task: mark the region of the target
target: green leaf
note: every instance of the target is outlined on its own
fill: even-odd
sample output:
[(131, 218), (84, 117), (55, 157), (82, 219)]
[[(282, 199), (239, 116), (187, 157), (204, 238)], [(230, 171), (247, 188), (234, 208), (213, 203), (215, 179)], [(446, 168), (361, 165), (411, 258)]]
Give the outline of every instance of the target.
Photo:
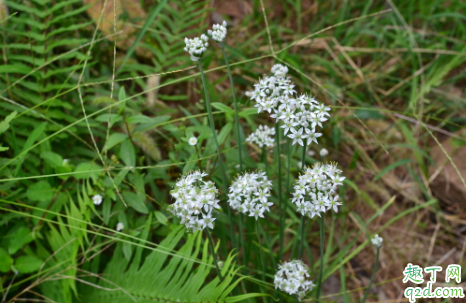
[(228, 123), (223, 127), (218, 136), (218, 141), (219, 145), (222, 145), (226, 138), (230, 133), (233, 127), (233, 125), (230, 121), (230, 123)]
[(75, 172), (74, 177), (79, 180), (82, 179), (91, 178), (96, 179), (98, 175), (102, 172), (102, 167), (99, 165), (95, 163), (91, 162), (85, 162), (87, 163), (82, 163), (78, 165), (74, 171)]
[(0, 247), (0, 272), (4, 272), (5, 273), (9, 271), (12, 264), (13, 264), (13, 260), (7, 252), (7, 251)]
[(5, 117), (7, 118), (1, 122), (0, 123), (0, 134), (8, 130), (10, 121), (16, 117), (17, 113), (18, 112), (14, 111), (12, 113)]
[(123, 243), (122, 244), (122, 250), (126, 260), (129, 261), (131, 260), (131, 258), (133, 251), (134, 246), (130, 243), (125, 243), (127, 242)]
[(374, 177), (374, 181), (376, 181), (380, 179), (383, 175), (387, 173), (397, 167), (414, 161), (411, 159), (403, 159), (393, 163), (381, 170), (379, 174), (378, 174)]
[(135, 128), (134, 133), (151, 130), (167, 121), (172, 117), (167, 115), (163, 115), (153, 118), (151, 118), (151, 122), (144, 123), (140, 124)]
[(54, 191), (54, 190), (47, 181), (43, 180), (42, 180), (28, 187), (26, 194), (27, 198), (33, 201), (51, 201), (53, 197)]
[(45, 151), (40, 154), (40, 157), (46, 161), (52, 168), (57, 168), (55, 167), (63, 166), (63, 159), (59, 154), (49, 151)]
[(108, 150), (116, 145), (120, 143), (127, 138), (128, 138), (128, 136), (127, 134), (119, 133), (114, 133), (110, 135), (106, 146), (104, 150)]
[(105, 96), (101, 96), (103, 97), (99, 97), (93, 100), (92, 103), (97, 105), (100, 104), (113, 104), (117, 102), (117, 101), (112, 98)]
[(339, 128), (338, 127), (334, 127), (331, 132), (332, 134), (332, 140), (335, 147), (337, 147), (339, 143), (341, 140), (341, 132)]
[(121, 145), (120, 150), (120, 157), (124, 162), (127, 166), (134, 167), (136, 163), (136, 156), (134, 147), (132, 143), (129, 139), (125, 139)]
[(136, 116), (131, 116), (126, 119), (127, 122), (131, 124), (142, 123), (151, 123), (153, 119), (145, 115), (134, 115)]
[(42, 260), (35, 256), (21, 256), (15, 260), (15, 268), (17, 269), (19, 273), (31, 273), (36, 271), (41, 267), (44, 262)]
[(166, 216), (162, 213), (163, 212), (158, 211), (153, 212), (155, 213), (155, 218), (156, 216), (157, 221), (163, 225), (167, 225), (168, 220)]
[(137, 211), (144, 214), (148, 214), (150, 212), (149, 211), (143, 200), (136, 194), (132, 192), (123, 192), (122, 195), (125, 202), (132, 207)]
[(26, 244), (32, 241), (33, 239), (32, 235), (29, 229), (23, 226), (20, 227), (20, 228), (15, 231), (14, 232), (14, 237), (12, 237), (9, 244), (8, 249), (9, 254), (12, 255), (14, 254)]
[(119, 93), (118, 98), (120, 102), (118, 106), (119, 106), (119, 110), (118, 113), (121, 114), (125, 109), (126, 105), (126, 101), (122, 101), (125, 100), (126, 100), (126, 94), (124, 86), (122, 86), (119, 91)]
[(26, 155), (28, 150), (31, 148), (34, 143), (44, 131), (47, 124), (48, 123), (43, 123), (38, 126), (32, 131), (23, 147), (22, 152), (21, 150), (21, 155), (18, 160), (17, 163), (16, 171), (16, 175), (18, 174), (20, 167), (21, 169), (22, 162)]
[(257, 110), (257, 108), (247, 108), (243, 110), (238, 113), (238, 116), (243, 117), (244, 117), (256, 114), (258, 113)]
[(219, 110), (228, 114), (233, 115), (235, 111), (226, 105), (222, 103), (217, 102), (213, 102), (212, 104), (211, 102), (211, 106)]
[(375, 110), (363, 109), (359, 109), (355, 111), (355, 115), (359, 118), (363, 120), (368, 119), (382, 119), (385, 117), (377, 111)]

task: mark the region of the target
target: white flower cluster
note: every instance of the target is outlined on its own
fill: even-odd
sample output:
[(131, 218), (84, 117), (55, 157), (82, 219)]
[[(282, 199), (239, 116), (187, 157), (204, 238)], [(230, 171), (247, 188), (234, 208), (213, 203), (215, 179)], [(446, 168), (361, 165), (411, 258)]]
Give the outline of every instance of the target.
[(265, 125), (260, 125), (256, 131), (249, 135), (246, 141), (257, 145), (261, 148), (265, 146), (270, 147), (274, 145), (274, 143), (275, 129), (269, 127)]
[(203, 55), (206, 51), (208, 46), (208, 38), (206, 35), (202, 34), (200, 37), (196, 37), (192, 39), (186, 38), (185, 37), (185, 41), (186, 47), (183, 49), (188, 52), (189, 52), (192, 61), (198, 61)]
[(181, 223), (185, 225), (187, 229), (193, 232), (197, 230), (202, 230), (207, 227), (213, 229), (213, 222), (216, 218), (212, 218), (212, 212), (220, 208), (216, 196), (219, 192), (212, 181), (204, 181), (202, 178), (208, 174), (198, 171), (193, 171), (179, 179), (176, 183), (174, 189), (170, 191), (171, 196), (175, 199), (175, 203), (169, 206), (168, 210), (181, 219)]
[(310, 276), (308, 272), (309, 270), (307, 265), (300, 260), (293, 260), (279, 265), (277, 273), (275, 275), (274, 280), (275, 288), (285, 292), (291, 295), (297, 295), (300, 302), (306, 294), (314, 288), (315, 284), (311, 281), (305, 279)]
[(92, 198), (94, 204), (96, 205), (100, 205), (102, 202), (102, 196), (98, 194), (96, 196), (95, 194)]
[(383, 239), (382, 237), (378, 236), (378, 234), (376, 234), (372, 239), (371, 241), (374, 246), (379, 249), (380, 248), (382, 247)]
[(320, 216), (320, 214), (333, 208), (334, 212), (338, 212), (337, 206), (341, 205), (338, 195), (335, 195), (337, 187), (342, 184), (342, 181), (346, 178), (339, 175), (343, 172), (337, 168), (337, 164), (327, 163), (329, 164), (316, 163), (312, 168), (308, 167), (304, 170), (304, 174), (299, 176), (299, 178), (294, 186), (294, 190), (292, 202), (296, 204), (299, 212), (312, 218), (316, 215)]
[(224, 20), (222, 24), (214, 24), (213, 27), (213, 32), (212, 30), (208, 30), (208, 33), (212, 38), (215, 41), (219, 44), (222, 44), (226, 36), (227, 32), (227, 27), (226, 29), (227, 24)]
[(267, 76), (254, 85), (255, 90), (246, 94), (258, 103), (254, 106), (258, 108), (258, 112), (265, 111), (271, 113), (271, 117), (276, 119), (277, 124), (281, 119), (283, 122), (284, 135), (294, 140), (292, 144), (298, 143), (304, 147), (304, 140), (307, 140), (307, 146), (313, 142), (318, 143), (316, 139), (323, 134), (316, 132), (316, 126), (322, 127), (322, 123), (328, 120), (330, 108), (320, 103), (313, 98), (303, 94), (297, 97), (297, 93), (294, 89), (295, 85), (291, 81), (286, 75), (288, 71), (287, 67), (280, 64), (276, 64), (271, 69), (273, 76), (269, 77)]
[(256, 220), (260, 217), (264, 218), (264, 212), (270, 212), (270, 206), (274, 204), (268, 201), (272, 185), (272, 181), (269, 181), (265, 173), (259, 171), (256, 173), (245, 173), (237, 177), (230, 187), (228, 197), (230, 206), (234, 209), (245, 214), (249, 212), (249, 216), (254, 216)]

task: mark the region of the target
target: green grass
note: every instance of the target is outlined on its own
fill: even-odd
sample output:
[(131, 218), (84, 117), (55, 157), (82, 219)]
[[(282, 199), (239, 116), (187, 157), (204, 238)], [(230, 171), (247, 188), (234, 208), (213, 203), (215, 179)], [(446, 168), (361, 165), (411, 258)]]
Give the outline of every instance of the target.
[[(238, 215), (234, 211), (231, 229), (224, 189), (224, 181), (208, 119), (200, 73), (183, 50), (185, 37), (198, 36), (211, 26), (210, 13), (223, 7), (210, 7), (210, 1), (179, 1), (174, 5), (141, 1), (148, 16), (141, 24), (135, 43), (127, 49), (118, 48), (87, 15), (81, 1), (70, 0), (53, 5), (49, 0), (17, 1), (3, 1), (10, 10), (5, 14), (0, 0), (1, 19), (2, 61), (0, 70), (0, 182), (0, 277), (2, 293), (8, 303), (15, 298), (49, 299), (59, 303), (104, 298), (117, 294), (117, 302), (144, 301), (163, 297), (175, 300), (177, 295), (187, 299), (195, 292), (200, 299), (259, 302), (266, 301), (294, 302), (294, 298), (274, 289), (273, 278), (281, 252), (280, 239), (283, 231), (283, 261), (288, 261), (299, 248), (301, 217), (292, 203), (285, 171), (291, 170), (291, 183), (298, 177), (302, 148), (290, 148), (281, 135), (281, 176), (276, 150), (269, 155), (265, 166), (259, 148), (243, 144), (242, 170), (266, 169), (274, 184), (272, 212), (256, 226), (254, 219), (243, 216), (245, 251), (233, 249), (231, 233), (238, 243)], [(228, 180), (240, 173), (238, 144), (261, 124), (274, 125), (266, 113), (258, 114), (245, 92), (277, 62), (287, 65), (296, 88), (333, 108), (318, 145), (311, 145), (314, 156), (304, 155), (307, 166), (320, 161), (318, 151), (324, 147), (330, 151), (324, 161), (337, 161), (347, 179), (338, 192), (344, 203), (339, 212), (325, 214), (325, 253), (320, 253), (318, 219), (306, 219), (306, 240), (303, 244), (303, 259), (310, 267), (311, 278), (317, 283), (321, 261), (324, 281), (320, 301), (360, 302), (366, 290), (376, 254), (368, 239), (377, 233), (384, 237), (379, 266), (367, 301), (376, 301), (381, 291), (387, 299), (398, 299), (404, 268), (408, 262), (428, 267), (441, 259), (441, 266), (463, 261), (462, 231), (461, 208), (452, 213), (441, 197), (433, 195), (429, 179), (436, 164), (429, 151), (451, 136), (464, 148), (465, 77), (466, 27), (464, 20), (466, 5), (461, 1), (366, 1), (358, 3), (347, 1), (270, 1), (254, 0), (237, 17), (228, 29), (226, 50), (236, 94), (240, 127), (236, 128), (231, 87), (223, 55), (212, 39), (203, 61), (206, 77), (205, 88), (212, 100), (214, 122)], [(166, 207), (173, 202), (168, 193), (180, 175), (196, 168), (206, 171), (219, 189), (223, 211), (219, 213), (212, 234), (219, 258), (225, 263), (222, 272), (225, 282), (219, 281), (205, 234), (187, 235)], [(451, 154), (446, 158), (460, 176), (464, 174)], [(178, 280), (187, 282), (179, 293), (169, 286)], [(100, 206), (92, 204), (91, 197), (99, 193), (105, 198)], [(287, 213), (281, 217), (278, 211), (279, 191)], [(193, 135), (198, 137), (198, 150), (186, 142)], [(132, 25), (142, 21), (121, 16), (122, 21)], [(118, 221), (126, 226), (122, 232), (114, 231)], [(153, 288), (160, 278), (168, 287)], [(314, 300), (316, 289), (305, 300)], [(159, 84), (147, 80), (159, 76)], [(448, 254), (454, 248), (460, 255)], [(265, 260), (265, 273), (259, 259)], [(150, 55), (140, 56), (142, 49)], [(151, 92), (155, 102), (148, 101)]]

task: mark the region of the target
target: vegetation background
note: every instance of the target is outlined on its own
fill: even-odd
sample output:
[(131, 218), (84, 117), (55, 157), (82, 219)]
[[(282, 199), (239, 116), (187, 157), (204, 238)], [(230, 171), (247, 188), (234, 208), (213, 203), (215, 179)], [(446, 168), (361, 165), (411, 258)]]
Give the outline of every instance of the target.
[[(357, 302), (364, 296), (376, 254), (368, 239), (377, 232), (385, 239), (369, 301), (403, 302), (403, 270), (408, 262), (422, 266), (463, 264), (466, 245), (466, 144), (464, 126), (466, 119), (466, 2), (458, 0), (361, 1), (243, 0), (232, 1), (148, 0), (0, 0), (0, 28), (2, 60), (0, 67), (0, 273), (2, 302), (41, 300), (47, 302), (140, 302), (263, 301), (257, 294), (266, 293), (282, 301), (293, 299), (273, 290), (272, 277), (276, 269), (278, 224), (277, 212), (261, 222), (267, 267), (265, 282), (255, 261), (244, 266), (234, 254), (247, 254), (253, 261), (259, 246), (251, 219), (246, 222), (245, 236), (250, 240), (245, 251), (233, 249), (227, 215), (220, 213), (213, 233), (227, 278), (221, 284), (216, 276), (203, 234), (188, 235), (166, 208), (171, 202), (168, 192), (180, 174), (199, 168), (206, 170), (218, 184), (222, 183), (202, 98), (200, 76), (184, 49), (184, 37), (194, 37), (206, 32), (213, 24), (228, 20), (227, 50), (240, 105), (241, 137), (247, 136), (261, 124), (272, 125), (273, 121), (255, 111), (245, 94), (274, 63), (286, 64), (296, 85), (333, 109), (318, 145), (312, 145), (305, 164), (322, 160), (337, 161), (346, 178), (341, 211), (326, 218), (325, 279), (322, 302)], [(220, 49), (212, 42), (204, 59), (219, 137), (230, 177), (237, 173), (238, 153), (233, 128), (231, 89)], [(314, 279), (319, 265), (319, 230), (316, 222), (309, 223), (304, 258)], [(300, 219), (290, 207), (286, 221), (284, 261), (292, 257)], [(276, 155), (269, 154), (267, 167), (260, 159), (260, 149), (242, 145), (247, 154), (245, 161), (247, 169), (277, 170)], [(301, 149), (284, 150), (292, 155), (290, 170), (298, 176)], [(100, 206), (93, 205), (91, 197), (100, 193), (105, 199)], [(186, 142), (194, 134), (199, 138), (198, 150)], [(325, 147), (330, 153), (320, 160), (319, 150)], [(119, 221), (126, 226), (121, 233), (114, 230)]]

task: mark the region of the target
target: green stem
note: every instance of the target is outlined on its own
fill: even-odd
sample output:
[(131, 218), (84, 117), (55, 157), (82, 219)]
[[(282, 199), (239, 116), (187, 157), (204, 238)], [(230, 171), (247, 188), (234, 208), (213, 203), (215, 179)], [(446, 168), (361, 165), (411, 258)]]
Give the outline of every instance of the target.
[(304, 139), (304, 144), (303, 148), (302, 159), (301, 170), (304, 170), (305, 166), (306, 149), (307, 145), (307, 139)]
[(205, 228), (206, 232), (209, 242), (209, 246), (211, 253), (212, 254), (214, 263), (221, 282), (223, 282), (223, 278), (219, 266), (218, 268), (218, 263), (215, 252), (214, 247), (213, 239), (212, 238), (210, 232), (208, 228)]
[(284, 204), (284, 208), (283, 213), (285, 217), (287, 213), (287, 208), (289, 200), (288, 201), (290, 194), (290, 188), (291, 168), (291, 150), (292, 148), (291, 143), (291, 139), (288, 139), (287, 141), (288, 145), (287, 162), (287, 184), (286, 182), (287, 195)]
[(268, 177), (268, 169), (267, 152), (267, 147), (264, 145), (262, 148), (262, 152), (261, 159), (265, 165), (266, 174)]
[(363, 298), (361, 302), (362, 303), (364, 303), (368, 295), (372, 284), (375, 276), (375, 274), (377, 270), (377, 266), (379, 258), (379, 254), (380, 248), (377, 248), (376, 258), (374, 266), (372, 275), (370, 281)]
[[(224, 189), (225, 195), (228, 196), (228, 188), (225, 168), (221, 157), (221, 153), (218, 141), (214, 123), (212, 111), (210, 103), (210, 98), (207, 87), (204, 73), (202, 65), (199, 59), (198, 64), (203, 84), (205, 97), (205, 105), (208, 112), (208, 117), (210, 126), (213, 134), (213, 138), (216, 146), (218, 158), (218, 162), (220, 166), (222, 174), (222, 178)], [(232, 246), (235, 247), (234, 232), (234, 227), (232, 219), (230, 207), (227, 207), (230, 224), (230, 229)]]
[(282, 199), (281, 190), (282, 192), (281, 183), (281, 167), (280, 144), (280, 129), (278, 123), (275, 124), (276, 140), (276, 154), (278, 158), (278, 193), (279, 215), (280, 213), (279, 224), (279, 259), (281, 260), (283, 255), (283, 251), (284, 229), (284, 215), (282, 211)]
[(301, 223), (300, 240), (298, 256), (298, 259), (302, 259), (303, 251), (303, 247), (305, 239), (304, 233), (305, 227), (305, 217), (304, 214), (301, 218)]
[(317, 287), (316, 297), (315, 302), (318, 303), (319, 301), (320, 293), (322, 286), (323, 267), (324, 265), (324, 213), (321, 213), (320, 224), (320, 257), (321, 255), (320, 262), (320, 269)]
[(238, 108), (235, 91), (234, 87), (234, 83), (227, 57), (224, 48), (222, 44), (221, 49), (223, 54), (229, 77), (231, 86), (235, 112), (235, 121), (237, 132), (237, 142), (239, 153), (239, 159), (240, 169), (241, 173), (243, 171), (242, 150), (242, 145), (240, 132), (240, 128), (238, 112)]
[(262, 272), (262, 281), (265, 282), (265, 267), (262, 250), (262, 246), (260, 238), (259, 229), (259, 223), (257, 219), (256, 220), (256, 233), (259, 245), (259, 250), (260, 258), (262, 269), (261, 274)]
[(243, 216), (241, 212), (240, 212), (238, 217), (239, 225), (240, 240), (240, 244), (242, 248), (243, 252), (243, 265), (244, 265), (246, 269), (248, 265), (247, 261), (246, 250), (244, 239), (243, 228)]

